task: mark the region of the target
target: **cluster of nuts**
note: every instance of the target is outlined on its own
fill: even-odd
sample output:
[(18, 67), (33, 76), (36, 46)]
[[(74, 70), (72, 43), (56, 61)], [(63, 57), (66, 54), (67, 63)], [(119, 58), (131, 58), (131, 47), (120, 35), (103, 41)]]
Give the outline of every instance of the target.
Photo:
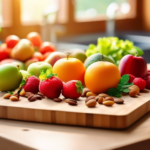
[(36, 94), (34, 94), (30, 92), (25, 92), (25, 90), (23, 89), (18, 89), (14, 91), (12, 95), (10, 93), (6, 93), (3, 97), (5, 99), (10, 99), (12, 101), (19, 101), (20, 100), (20, 96), (27, 97), (30, 102), (33, 101), (37, 100), (41, 100), (41, 99), (45, 98), (43, 94), (39, 92)]
[(107, 105), (105, 106), (111, 106), (115, 104), (113, 103), (122, 104), (124, 103), (124, 100), (119, 98), (120, 99), (115, 99), (104, 93), (102, 93), (98, 95), (95, 94), (90, 91), (89, 89), (85, 88), (83, 91), (82, 97), (87, 97), (85, 101), (86, 106), (91, 107), (95, 107), (98, 101), (99, 104)]

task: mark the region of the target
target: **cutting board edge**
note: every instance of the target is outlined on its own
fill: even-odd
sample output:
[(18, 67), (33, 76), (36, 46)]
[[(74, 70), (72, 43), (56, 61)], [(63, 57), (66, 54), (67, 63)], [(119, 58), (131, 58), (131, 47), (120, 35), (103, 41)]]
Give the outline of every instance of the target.
[(10, 119), (24, 121), (40, 122), (45, 123), (60, 124), (65, 125), (69, 125), (82, 126), (100, 128), (119, 129), (124, 129), (130, 126), (140, 118), (148, 112), (150, 111), (150, 101), (149, 101), (143, 105), (132, 112), (126, 115), (122, 115), (116, 116), (114, 115), (110, 116), (102, 114), (97, 114), (81, 113), (77, 113), (71, 112), (43, 110), (40, 109), (36, 110), (28, 108), (10, 107), (4, 106), (0, 106), (0, 118), (6, 119)]

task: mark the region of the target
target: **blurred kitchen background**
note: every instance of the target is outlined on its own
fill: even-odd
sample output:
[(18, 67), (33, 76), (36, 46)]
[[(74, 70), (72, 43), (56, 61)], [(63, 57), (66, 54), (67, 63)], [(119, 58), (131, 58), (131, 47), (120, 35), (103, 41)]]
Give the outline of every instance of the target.
[(43, 41), (50, 41), (55, 44), (58, 50), (64, 50), (74, 48), (80, 48), (86, 50), (90, 43), (96, 44), (98, 37), (116, 36), (123, 40), (127, 39), (133, 41), (135, 45), (140, 47), (144, 52), (144, 57), (148, 63), (150, 60), (150, 16), (150, 0), (0, 0), (0, 41), (4, 41), (7, 36), (13, 34), (18, 36), (21, 38), (26, 38), (27, 34), (34, 31), (40, 33), (42, 37)]

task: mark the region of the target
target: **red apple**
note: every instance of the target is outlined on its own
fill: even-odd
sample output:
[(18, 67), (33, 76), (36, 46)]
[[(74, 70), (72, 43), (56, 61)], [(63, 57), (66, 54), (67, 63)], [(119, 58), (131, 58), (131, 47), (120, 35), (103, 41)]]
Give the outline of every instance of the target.
[(130, 74), (136, 76), (134, 77), (139, 77), (143, 78), (147, 73), (147, 64), (145, 60), (143, 60), (145, 59), (141, 57), (137, 57), (132, 55), (128, 55), (124, 56), (121, 60), (119, 65), (119, 69), (121, 74), (121, 76), (125, 74)]

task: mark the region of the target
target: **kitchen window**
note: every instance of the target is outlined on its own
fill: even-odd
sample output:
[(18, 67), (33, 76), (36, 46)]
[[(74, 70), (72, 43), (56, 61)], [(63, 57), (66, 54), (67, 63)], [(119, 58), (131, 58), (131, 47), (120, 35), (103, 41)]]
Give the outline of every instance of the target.
[[(58, 18), (57, 23), (58, 24), (65, 26), (67, 30), (64, 34), (59, 36), (65, 36), (78, 34), (98, 32), (104, 32), (106, 28), (105, 21), (106, 23), (106, 9), (108, 5), (112, 2), (116, 2), (121, 3), (129, 2), (130, 6), (130, 12), (125, 15), (118, 15), (117, 19), (122, 19), (118, 21), (117, 28), (121, 30), (133, 30), (140, 29), (140, 24), (134, 25), (133, 26), (133, 22), (137, 21), (138, 23), (139, 16), (137, 16), (136, 7), (142, 7), (140, 6), (143, 1), (133, 0), (104, 0), (106, 1), (100, 0), (95, 0), (91, 1), (83, 0), (0, 0), (1, 8), (2, 6), (1, 13), (1, 17), (3, 21), (2, 26), (2, 31), (0, 35), (0, 38), (4, 38), (10, 34), (17, 34), (21, 38), (26, 37), (27, 33), (34, 31), (41, 33), (41, 25), (44, 14), (44, 10), (48, 10), (47, 8), (51, 6), (54, 3), (58, 3), (58, 11), (55, 13), (51, 13), (50, 21)], [(9, 23), (6, 27), (6, 22)], [(47, 15), (50, 12), (46, 12)], [(126, 25), (125, 27), (125, 23), (127, 23)]]

